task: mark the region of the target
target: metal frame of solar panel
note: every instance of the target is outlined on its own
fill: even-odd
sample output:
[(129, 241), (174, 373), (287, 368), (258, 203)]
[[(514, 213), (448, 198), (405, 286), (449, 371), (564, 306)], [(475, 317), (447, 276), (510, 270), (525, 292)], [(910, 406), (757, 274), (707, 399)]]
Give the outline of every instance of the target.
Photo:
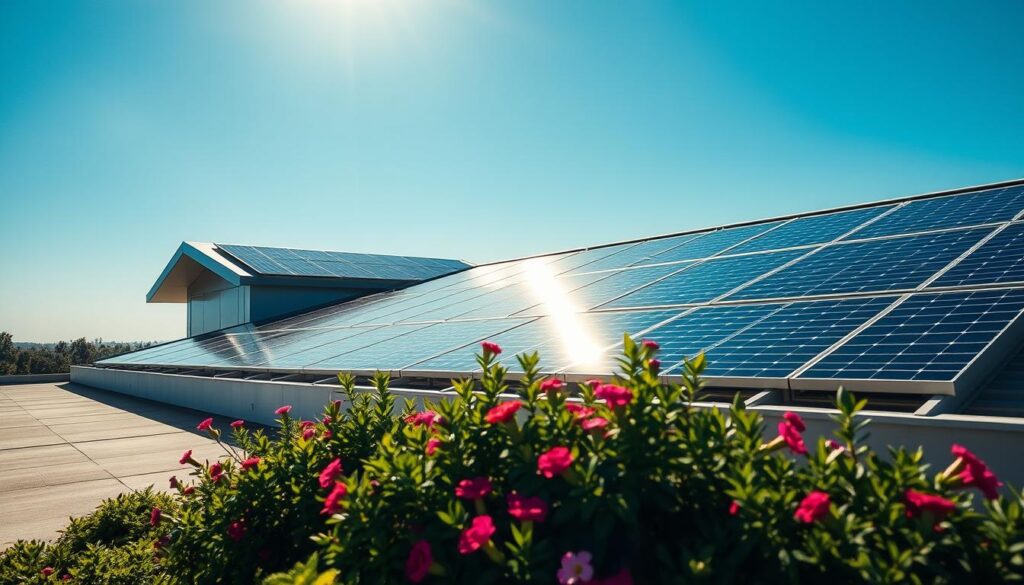
[[(549, 373), (571, 381), (609, 374), (623, 331), (656, 339), (662, 344), (663, 378), (677, 382), (682, 358), (703, 350), (709, 356), (708, 383), (718, 387), (834, 390), (839, 384), (866, 391), (952, 395), (972, 388), (1024, 342), (1024, 182), (1020, 180), (588, 248), (480, 266), (402, 290), (380, 294), (277, 321), (174, 342), (101, 362), (104, 367), (189, 367), (329, 375), (348, 366), (363, 374), (377, 363), (397, 376), (440, 378), (480, 375), (471, 354), (482, 339), (507, 340), (509, 353), (540, 349)], [(513, 355), (503, 355), (503, 363), (516, 369)], [(293, 340), (304, 340), (286, 353)], [(260, 354), (258, 364), (246, 356)]]

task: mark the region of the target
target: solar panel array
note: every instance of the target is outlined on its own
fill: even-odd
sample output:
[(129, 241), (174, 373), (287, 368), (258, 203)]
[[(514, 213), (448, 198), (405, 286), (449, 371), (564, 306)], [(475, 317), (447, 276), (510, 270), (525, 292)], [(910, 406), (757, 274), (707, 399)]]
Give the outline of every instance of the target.
[[(365, 372), (380, 369), (407, 376), (448, 377), (473, 374), (478, 367), (473, 355), (481, 340), (493, 340), (506, 349), (500, 359), (515, 372), (517, 352), (540, 351), (544, 370), (573, 380), (612, 372), (623, 333), (658, 340), (665, 376), (679, 375), (682, 360), (703, 351), (708, 354), (710, 378), (739, 387), (834, 389), (839, 383), (904, 392), (952, 392), (969, 369), (978, 367), (977, 355), (1011, 351), (1024, 302), (1024, 184), (957, 194), (914, 199), (646, 240), (476, 267), (401, 290), (381, 293), (281, 320), (243, 326), (143, 350), (101, 362), (108, 366), (155, 366), (330, 373), (343, 370)], [(351, 270), (344, 262), (379, 278), (392, 278), (404, 270), (453, 269), (446, 261), (356, 263), (349, 255), (231, 246), (220, 247), (260, 273), (326, 275)]]
[(424, 280), (467, 268), (467, 264), (456, 260), (308, 250), (222, 244), (217, 244), (217, 248), (256, 273), (262, 275), (329, 277), (396, 280)]

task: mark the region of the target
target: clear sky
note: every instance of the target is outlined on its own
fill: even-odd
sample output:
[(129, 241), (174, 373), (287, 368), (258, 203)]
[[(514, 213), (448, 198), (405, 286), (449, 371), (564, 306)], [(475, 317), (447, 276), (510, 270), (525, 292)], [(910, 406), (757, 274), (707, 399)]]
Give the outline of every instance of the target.
[(4, 0), (0, 5), (0, 327), (24, 342), (85, 336), (119, 340), (170, 339), (185, 334), (183, 305), (145, 305), (144, 295), (182, 239), (450, 257), (479, 262), (1024, 176), (1024, 2), (692, 2), (412, 0), (78, 1)]

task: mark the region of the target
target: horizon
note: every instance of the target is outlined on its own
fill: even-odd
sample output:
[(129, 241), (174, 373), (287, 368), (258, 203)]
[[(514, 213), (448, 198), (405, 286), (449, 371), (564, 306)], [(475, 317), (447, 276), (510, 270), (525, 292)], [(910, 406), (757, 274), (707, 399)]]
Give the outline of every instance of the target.
[(236, 242), (266, 246), (457, 258), (479, 263), (1022, 178), (1024, 173), (1024, 119), (1017, 112), (1024, 83), (1024, 48), (1016, 36), (1024, 5), (1006, 1), (961, 11), (959, 4), (915, 2), (866, 10), (851, 6), (679, 6), (665, 1), (629, 7), (616, 4), (388, 0), (307, 0), (295, 2), (158, 5), (10, 2), (0, 12), (0, 227), (0, 327), (21, 344), (77, 339), (164, 341), (185, 337), (185, 305), (146, 304), (144, 296), (182, 240)]

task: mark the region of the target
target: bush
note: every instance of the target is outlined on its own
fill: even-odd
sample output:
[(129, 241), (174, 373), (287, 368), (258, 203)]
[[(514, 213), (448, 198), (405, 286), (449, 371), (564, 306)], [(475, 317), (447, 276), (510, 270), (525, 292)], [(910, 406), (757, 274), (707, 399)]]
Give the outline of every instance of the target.
[(67, 574), (73, 582), (118, 584), (153, 583), (163, 571), (154, 558), (154, 545), (161, 535), (159, 527), (151, 526), (152, 510), (157, 507), (164, 513), (174, 513), (177, 501), (172, 496), (147, 489), (142, 491), (123, 494), (105, 501), (91, 515), (72, 519), (60, 537), (52, 543), (36, 541), (19, 541), (0, 554), (0, 583), (41, 583), (63, 579)]
[[(621, 374), (608, 383), (596, 381), (571, 389), (539, 375), (537, 355), (519, 356), (525, 376), (514, 384), (494, 358), (501, 348), (484, 344), (482, 380), (456, 382), (454, 397), (416, 407), (409, 401), (397, 417), (387, 375), (377, 375), (373, 394), (357, 394), (353, 377), (339, 376), (349, 404), (328, 404), (320, 421), (295, 421), (285, 407), (275, 436), (234, 427), (235, 444), (222, 462), (192, 462), (194, 481), (179, 484), (178, 505), (149, 537), (165, 538), (168, 544), (158, 551), (160, 578), (178, 582), (265, 582), (271, 585), (345, 583), (569, 583), (810, 582), (1000, 582), (1024, 578), (1024, 524), (1020, 492), (998, 495), (999, 480), (968, 450), (954, 445), (950, 468), (928, 475), (920, 450), (893, 449), (883, 458), (863, 445), (866, 422), (856, 415), (865, 405), (843, 390), (837, 395), (836, 439), (805, 441), (803, 422), (793, 413), (768, 434), (762, 419), (737, 399), (729, 409), (697, 408), (704, 358), (687, 361), (683, 385), (660, 384), (655, 344), (626, 339)], [(26, 566), (38, 567), (38, 545), (25, 543), (17, 555)], [(205, 421), (199, 426), (220, 440), (220, 432)], [(130, 561), (131, 551), (122, 546), (117, 563)], [(974, 508), (974, 494), (986, 496)]]

